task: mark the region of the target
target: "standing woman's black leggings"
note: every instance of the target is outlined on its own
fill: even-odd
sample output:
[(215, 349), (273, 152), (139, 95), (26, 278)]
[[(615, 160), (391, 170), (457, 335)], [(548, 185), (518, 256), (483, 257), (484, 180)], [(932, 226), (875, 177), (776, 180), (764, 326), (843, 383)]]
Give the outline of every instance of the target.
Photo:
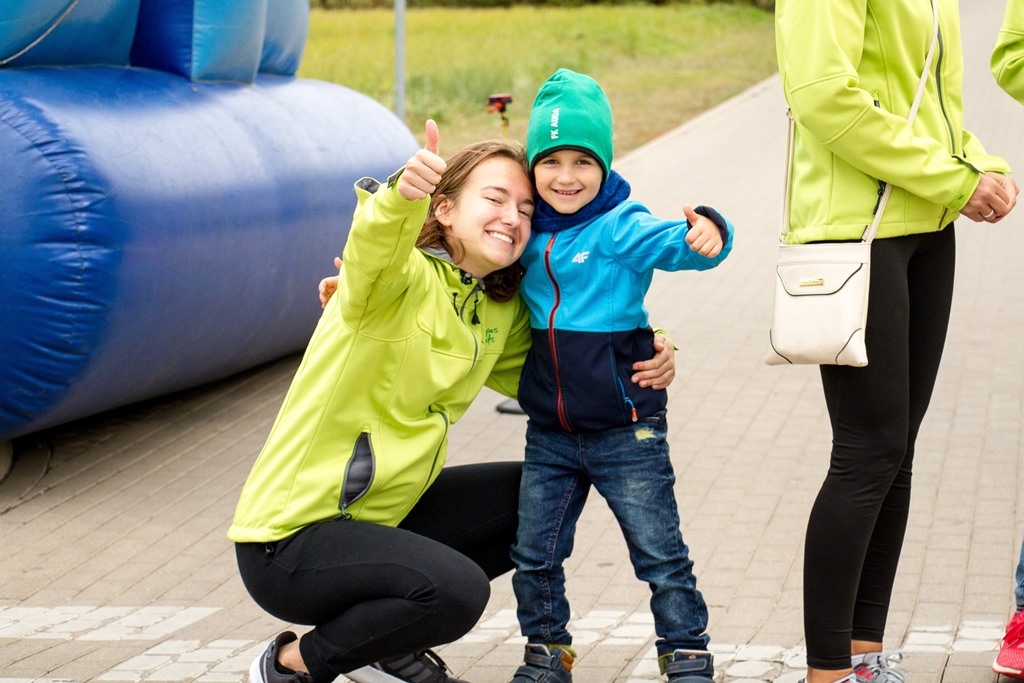
[(283, 621), (316, 626), (300, 639), (300, 652), (315, 681), (332, 681), (340, 674), (380, 660), (415, 652), (456, 640), (475, 626), (490, 596), (489, 580), (512, 569), (509, 551), (516, 538), (521, 463), (489, 463), (445, 468), (398, 528), (349, 520), (330, 520), (311, 525), (276, 543), (236, 543), (236, 553), (242, 580), (253, 599), (265, 610)]
[(867, 367), (821, 366), (821, 378), (834, 436), (829, 470), (811, 511), (805, 542), (804, 583), (804, 616), (808, 666), (831, 670), (850, 668), (850, 640), (882, 642), (891, 594), (909, 513), (914, 444), (932, 393), (943, 349), (952, 299), (956, 246), (952, 224), (939, 232), (873, 241), (869, 309), (866, 337), (869, 363)]

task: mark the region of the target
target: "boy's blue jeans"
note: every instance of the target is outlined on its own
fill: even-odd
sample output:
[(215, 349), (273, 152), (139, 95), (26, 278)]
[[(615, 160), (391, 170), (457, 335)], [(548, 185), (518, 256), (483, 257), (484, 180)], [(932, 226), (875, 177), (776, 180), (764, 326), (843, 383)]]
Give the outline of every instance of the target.
[(675, 478), (668, 452), (666, 419), (663, 413), (632, 425), (583, 435), (541, 429), (528, 422), (524, 466), (520, 494), (518, 535), (511, 555), (516, 568), (512, 583), (518, 603), (518, 617), (523, 635), (532, 643), (572, 644), (567, 628), (570, 612), (565, 593), (564, 561), (572, 552), (576, 525), (592, 484), (607, 502), (622, 529), (637, 578), (650, 584), (658, 654), (670, 653), (677, 649), (705, 650), (709, 639), (705, 633), (708, 619), (707, 607), (697, 587), (687, 549), (680, 531), (680, 521), (673, 488)]

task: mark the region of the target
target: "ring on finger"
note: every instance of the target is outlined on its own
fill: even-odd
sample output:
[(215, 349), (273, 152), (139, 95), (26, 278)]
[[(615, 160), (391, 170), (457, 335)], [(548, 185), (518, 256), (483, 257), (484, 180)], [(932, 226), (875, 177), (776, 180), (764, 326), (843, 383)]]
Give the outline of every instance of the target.
[(983, 214), (982, 217), (984, 219), (988, 219), (992, 217), (995, 213), (994, 209), (990, 209), (990, 210), (987, 214)]

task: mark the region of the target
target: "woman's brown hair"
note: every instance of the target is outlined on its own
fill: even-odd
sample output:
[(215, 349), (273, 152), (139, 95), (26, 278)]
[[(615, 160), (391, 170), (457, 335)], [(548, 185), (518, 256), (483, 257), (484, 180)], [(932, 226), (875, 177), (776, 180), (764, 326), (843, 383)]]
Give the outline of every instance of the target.
[[(451, 239), (445, 227), (436, 219), (435, 210), (439, 202), (446, 199), (456, 203), (469, 176), (479, 164), (493, 157), (505, 157), (517, 163), (523, 170), (526, 177), (530, 177), (523, 146), (516, 141), (499, 139), (481, 142), (468, 146), (454, 153), (446, 160), (447, 168), (433, 193), (428, 214), (415, 246), (440, 248), (446, 251), (456, 264), (463, 260), (464, 254), (463, 246), (456, 240)], [(510, 301), (517, 293), (524, 271), (518, 260), (509, 266), (491, 273), (483, 278), (484, 292), (487, 297), (497, 302)]]

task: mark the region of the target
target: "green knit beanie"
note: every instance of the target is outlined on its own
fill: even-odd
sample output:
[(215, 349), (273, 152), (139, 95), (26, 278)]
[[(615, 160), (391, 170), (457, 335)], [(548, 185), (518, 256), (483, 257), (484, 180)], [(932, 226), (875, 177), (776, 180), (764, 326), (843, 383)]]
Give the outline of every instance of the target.
[(591, 77), (562, 68), (554, 73), (539, 89), (530, 113), (526, 139), (526, 152), (530, 167), (549, 153), (562, 149), (573, 149), (583, 151), (595, 157), (602, 166), (606, 178), (611, 167), (613, 155), (613, 122), (610, 104), (600, 85)]

